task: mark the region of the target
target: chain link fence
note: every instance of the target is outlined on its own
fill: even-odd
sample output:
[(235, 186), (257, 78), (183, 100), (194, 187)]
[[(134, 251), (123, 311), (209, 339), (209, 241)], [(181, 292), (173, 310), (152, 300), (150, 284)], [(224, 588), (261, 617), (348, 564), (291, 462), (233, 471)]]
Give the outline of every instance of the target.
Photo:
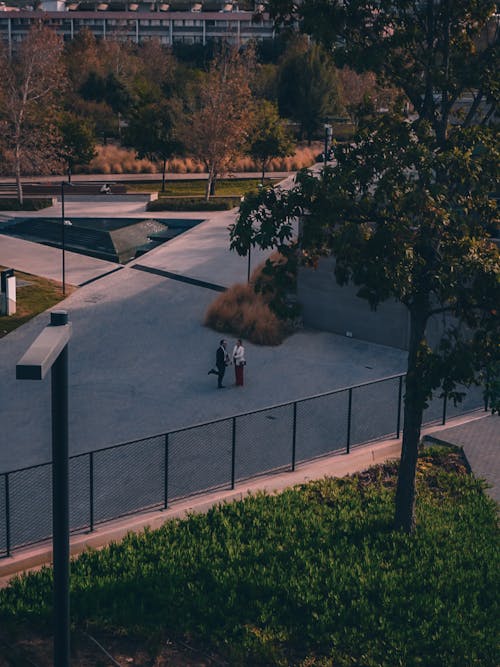
[[(174, 501), (219, 489), (230, 489), (243, 480), (277, 471), (294, 470), (297, 464), (333, 453), (348, 453), (352, 447), (385, 437), (399, 437), (402, 427), (402, 401), (404, 374), (388, 378), (170, 432), (70, 457), (70, 524), (72, 532), (91, 531), (99, 524), (128, 515), (154, 509), (165, 509)], [(52, 530), (52, 467), (49, 463), (0, 474), (0, 557), (8, 557), (15, 549), (50, 539)], [(424, 424), (439, 421), (484, 407), (481, 388), (477, 387), (468, 390), (462, 403), (456, 406), (442, 398), (432, 400), (424, 415)]]

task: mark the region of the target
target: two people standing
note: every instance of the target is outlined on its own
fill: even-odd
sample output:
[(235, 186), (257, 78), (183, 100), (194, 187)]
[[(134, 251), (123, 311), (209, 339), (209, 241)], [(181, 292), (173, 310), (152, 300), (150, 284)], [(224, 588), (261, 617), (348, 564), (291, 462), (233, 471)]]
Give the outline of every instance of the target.
[(243, 369), (246, 364), (244, 347), (243, 347), (241, 339), (238, 339), (234, 347), (231, 359), (227, 350), (227, 341), (222, 338), (216, 352), (216, 367), (209, 370), (208, 374), (216, 374), (218, 377), (218, 388), (225, 388), (222, 383), (227, 366), (234, 362), (235, 368), (236, 386), (243, 386)]

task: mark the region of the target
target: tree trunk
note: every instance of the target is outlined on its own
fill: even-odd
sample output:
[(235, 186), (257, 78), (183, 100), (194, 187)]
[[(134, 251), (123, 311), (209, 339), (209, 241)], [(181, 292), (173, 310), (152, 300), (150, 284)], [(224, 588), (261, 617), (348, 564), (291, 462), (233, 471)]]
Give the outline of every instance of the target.
[(205, 201), (209, 201), (211, 192), (212, 190), (212, 184), (213, 174), (211, 170), (208, 173), (208, 175), (206, 184), (205, 197)]
[(21, 179), (20, 157), (16, 147), (15, 156), (15, 174), (16, 182), (18, 197), (18, 201), (21, 207), (23, 206), (23, 201), (24, 201), (22, 184)]
[(266, 162), (262, 162), (262, 168), (261, 181), (261, 185), (264, 186), (265, 174), (265, 172)]
[(68, 165), (68, 183), (71, 183), (71, 178), (72, 174), (71, 167), (72, 166)]
[(165, 192), (165, 183), (166, 169), (166, 165), (167, 161), (165, 157), (163, 160), (162, 171), (162, 192)]
[(417, 460), (424, 406), (426, 394), (423, 382), (423, 374), (419, 359), (419, 353), (425, 340), (425, 331), (427, 319), (426, 312), (421, 309), (410, 312), (410, 340), (408, 358), (408, 367), (405, 386), (404, 411), (404, 423), (401, 458), (399, 468), (395, 508), (395, 528), (411, 534), (415, 528), (415, 481)]
[(217, 172), (214, 172), (213, 175), (211, 182), (210, 189), (210, 196), (214, 196), (216, 192), (216, 186), (217, 176)]

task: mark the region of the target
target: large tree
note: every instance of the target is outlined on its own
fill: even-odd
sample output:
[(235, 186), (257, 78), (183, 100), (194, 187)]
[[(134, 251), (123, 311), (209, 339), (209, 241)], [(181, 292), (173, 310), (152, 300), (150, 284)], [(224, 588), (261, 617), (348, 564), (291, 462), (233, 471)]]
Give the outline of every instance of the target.
[(65, 72), (61, 57), (62, 51), (62, 42), (54, 31), (41, 25), (34, 25), (17, 51), (10, 59), (5, 51), (0, 54), (0, 86), (2, 90), (3, 103), (0, 112), (0, 127), (3, 137), (2, 160), (8, 170), (15, 175), (19, 201), (23, 202), (23, 195), (21, 178), (22, 174), (33, 174), (46, 172), (56, 165), (58, 158), (59, 139), (57, 129), (57, 111), (58, 95), (66, 85)]
[[(288, 217), (297, 213), (297, 207), (309, 214), (303, 227), (302, 250), (310, 259), (322, 251), (335, 253), (338, 282), (352, 281), (373, 307), (389, 298), (396, 298), (409, 309), (410, 337), (404, 409), (405, 419), (395, 514), (395, 525), (409, 532), (415, 527), (415, 468), (422, 416), (427, 401), (436, 390), (460, 400), (459, 385), (484, 380), (492, 401), (498, 388), (500, 273), (498, 248), (491, 240), (491, 231), (498, 223), (494, 193), (498, 176), (498, 141), (493, 131), (485, 126), (493, 119), (498, 91), (498, 53), (497, 26), (493, 17), (494, 3), (483, 0), (449, 0), (350, 2), (308, 0), (291, 8), (304, 28), (329, 45), (338, 64), (347, 64), (360, 72), (374, 70), (379, 84), (395, 86), (405, 93), (414, 110), (412, 121), (389, 115), (366, 125), (354, 144), (338, 148), (336, 168), (324, 171), (322, 179), (302, 175), (296, 189), (269, 207), (264, 200), (254, 202), (252, 210), (241, 213), (233, 232), (232, 245), (242, 253), (247, 242), (261, 243), (252, 229), (264, 224), (272, 229), (259, 237), (281, 243), (291, 232)], [(430, 349), (426, 336), (427, 325), (435, 315), (447, 316), (440, 344)], [(285, 16), (292, 3), (282, 2), (279, 10)]]
[[(389, 115), (367, 126), (353, 144), (337, 149), (337, 166), (326, 170), (321, 178), (307, 173), (299, 174), (297, 186), (291, 192), (261, 193), (243, 207), (231, 232), (232, 246), (243, 255), (250, 244), (265, 247), (288, 245), (292, 237), (291, 219), (299, 212), (305, 213), (300, 243), (303, 260), (314, 263), (321, 254), (332, 252), (336, 259), (335, 273), (339, 284), (351, 282), (359, 286), (358, 296), (367, 300), (372, 308), (392, 297), (408, 308), (410, 331), (404, 407), (403, 445), (396, 501), (395, 526), (411, 533), (415, 525), (415, 476), (417, 452), (424, 409), (435, 391), (460, 401), (462, 389), (486, 378), (491, 395), (500, 358), (500, 320), (497, 309), (500, 302), (500, 255), (489, 231), (499, 222), (492, 193), (498, 178), (498, 144), (492, 131), (455, 129), (450, 133), (446, 149), (441, 148), (428, 124), (413, 125)], [(440, 342), (431, 349), (426, 336), (428, 323), (439, 314), (445, 326)]]
[[(418, 117), (431, 123), (439, 141), (444, 142), (451, 120), (468, 126), (489, 121), (498, 105), (498, 72), (500, 68), (498, 44), (499, 19), (495, 14), (496, 3), (492, 0), (354, 0), (347, 2), (340, 0), (305, 0), (299, 4), (291, 0), (271, 0), (270, 8), (278, 23), (296, 21), (303, 31), (311, 35), (331, 52), (337, 65), (347, 65), (358, 72), (372, 72), (376, 75), (379, 85), (393, 87), (404, 92)], [(458, 104), (466, 96), (470, 99), (459, 118), (453, 116)]]
[(184, 141), (189, 151), (204, 163), (208, 175), (206, 191), (206, 200), (215, 192), (215, 185), (217, 178), (228, 171), (235, 158), (242, 152), (247, 140), (252, 118), (252, 101), (249, 83), (254, 54), (247, 52), (241, 54), (231, 48), (222, 48), (211, 63), (208, 73), (202, 79), (190, 104), (189, 112), (186, 116), (186, 126), (184, 132)]

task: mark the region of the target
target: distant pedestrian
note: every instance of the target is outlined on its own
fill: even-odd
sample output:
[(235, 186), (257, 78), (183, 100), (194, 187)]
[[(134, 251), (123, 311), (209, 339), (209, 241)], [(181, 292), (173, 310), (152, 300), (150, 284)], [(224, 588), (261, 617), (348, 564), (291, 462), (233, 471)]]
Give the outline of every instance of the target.
[(105, 194), (110, 194), (111, 192), (111, 188), (108, 183), (104, 183), (100, 189), (100, 193)]
[(218, 377), (218, 388), (225, 388), (222, 382), (225, 374), (226, 366), (230, 364), (230, 360), (229, 355), (227, 351), (227, 341), (222, 338), (216, 352), (216, 367), (209, 370), (208, 374), (216, 374)]
[(245, 354), (245, 350), (243, 345), (241, 339), (238, 339), (235, 346), (233, 350), (232, 357), (234, 363), (235, 369), (236, 386), (244, 386), (244, 366), (246, 365)]

